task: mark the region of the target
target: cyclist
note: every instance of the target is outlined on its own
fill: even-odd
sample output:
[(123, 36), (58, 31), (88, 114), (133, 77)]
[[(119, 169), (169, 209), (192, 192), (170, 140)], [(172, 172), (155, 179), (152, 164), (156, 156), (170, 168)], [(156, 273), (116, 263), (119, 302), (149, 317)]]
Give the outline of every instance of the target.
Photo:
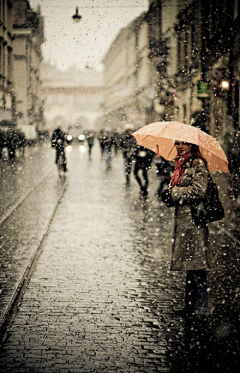
[(65, 134), (61, 129), (59, 126), (58, 128), (54, 130), (51, 141), (52, 143), (52, 148), (53, 146), (56, 150), (56, 158), (55, 162), (57, 165), (59, 157), (62, 156), (63, 160), (63, 169), (65, 173), (67, 170), (66, 160), (65, 149), (64, 150), (65, 144)]

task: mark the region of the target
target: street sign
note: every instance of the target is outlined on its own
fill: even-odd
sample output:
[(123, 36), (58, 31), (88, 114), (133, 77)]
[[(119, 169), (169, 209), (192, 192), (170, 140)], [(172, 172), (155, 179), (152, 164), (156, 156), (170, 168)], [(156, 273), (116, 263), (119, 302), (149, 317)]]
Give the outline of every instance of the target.
[(198, 99), (207, 99), (211, 98), (209, 96), (209, 92), (207, 87), (207, 83), (203, 81), (198, 81), (198, 88), (197, 95)]

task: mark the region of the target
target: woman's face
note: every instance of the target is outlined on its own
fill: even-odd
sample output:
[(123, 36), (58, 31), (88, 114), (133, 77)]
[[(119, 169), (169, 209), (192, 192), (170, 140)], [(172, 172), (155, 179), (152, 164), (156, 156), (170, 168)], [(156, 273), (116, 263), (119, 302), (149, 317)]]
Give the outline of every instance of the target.
[(182, 156), (190, 152), (191, 150), (190, 144), (185, 142), (177, 141), (175, 141), (175, 145), (177, 150), (178, 155), (181, 156)]

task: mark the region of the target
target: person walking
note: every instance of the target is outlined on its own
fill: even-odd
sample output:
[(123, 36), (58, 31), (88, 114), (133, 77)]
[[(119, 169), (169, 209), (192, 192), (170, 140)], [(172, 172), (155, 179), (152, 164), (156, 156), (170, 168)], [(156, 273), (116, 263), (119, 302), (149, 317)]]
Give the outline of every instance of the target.
[(132, 164), (134, 157), (134, 156), (136, 149), (136, 141), (132, 135), (132, 132), (130, 128), (127, 128), (121, 141), (120, 144), (123, 153), (124, 165), (125, 175), (126, 181), (125, 185), (128, 186), (130, 185), (130, 176), (132, 168)]
[(207, 315), (208, 307), (208, 294), (207, 271), (210, 265), (209, 258), (209, 241), (208, 228), (206, 224), (196, 225), (192, 218), (191, 207), (191, 202), (202, 199), (206, 194), (208, 183), (208, 173), (207, 164), (199, 152), (199, 146), (180, 141), (175, 141), (175, 145), (177, 150), (177, 156), (175, 159), (175, 165), (174, 172), (171, 179), (171, 187), (166, 189), (162, 193), (162, 201), (170, 205), (175, 206), (175, 217), (174, 238), (172, 256), (171, 270), (176, 271), (186, 271), (185, 305), (183, 309), (174, 311), (181, 317), (202, 316)]
[(90, 131), (87, 135), (88, 150), (89, 158), (90, 160), (91, 158), (91, 156), (92, 148), (94, 144), (94, 135), (92, 131)]
[(9, 129), (7, 132), (7, 143), (9, 158), (10, 161), (14, 162), (16, 159), (16, 150), (18, 146), (18, 136), (17, 132), (13, 129)]
[(104, 152), (104, 132), (105, 131), (101, 130), (98, 135), (98, 139), (101, 151), (101, 157), (103, 160)]
[[(141, 194), (145, 196), (148, 195), (148, 183), (149, 185), (148, 178), (148, 170), (150, 169), (152, 161), (154, 156), (154, 152), (141, 146), (137, 146), (137, 148), (135, 152), (135, 158), (134, 175), (140, 187), (140, 190)], [(141, 178), (139, 174), (141, 170), (142, 172), (142, 176)]]
[(6, 145), (6, 140), (4, 132), (0, 130), (0, 160), (2, 157), (2, 151), (3, 149)]
[(112, 135), (108, 129), (104, 134), (103, 139), (103, 154), (106, 162), (107, 168), (108, 169), (110, 169), (112, 164), (112, 150), (113, 140)]
[(60, 156), (61, 155), (63, 159), (63, 164), (64, 172), (67, 172), (67, 165), (65, 151), (65, 134), (61, 129), (59, 126), (58, 128), (54, 130), (51, 141), (52, 147), (56, 149), (56, 157), (55, 161), (56, 165)]

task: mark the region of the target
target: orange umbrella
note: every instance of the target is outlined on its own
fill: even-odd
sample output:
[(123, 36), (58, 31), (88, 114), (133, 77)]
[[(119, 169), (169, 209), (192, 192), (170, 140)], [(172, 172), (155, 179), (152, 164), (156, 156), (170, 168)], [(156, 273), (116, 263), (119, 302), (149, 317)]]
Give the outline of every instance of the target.
[(216, 139), (206, 133), (195, 127), (174, 121), (170, 122), (156, 122), (145, 126), (133, 133), (138, 145), (145, 147), (155, 152), (167, 160), (173, 161), (177, 155), (176, 147), (174, 146), (175, 140), (182, 141), (198, 145), (201, 154), (208, 164), (209, 171), (215, 171), (229, 173), (228, 166), (228, 162), (225, 154), (221, 146)]

